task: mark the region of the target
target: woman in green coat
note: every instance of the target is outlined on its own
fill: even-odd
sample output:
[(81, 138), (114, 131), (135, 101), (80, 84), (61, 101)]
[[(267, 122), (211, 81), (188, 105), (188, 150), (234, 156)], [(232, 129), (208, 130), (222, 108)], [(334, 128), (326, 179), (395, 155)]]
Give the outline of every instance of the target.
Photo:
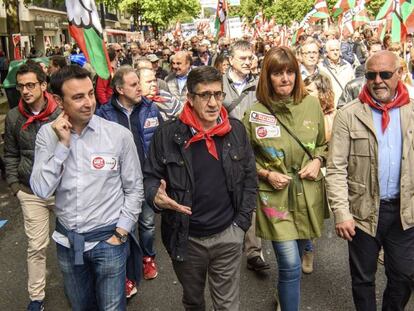
[[(324, 117), (318, 99), (307, 94), (302, 81), (297, 60), (289, 48), (285, 47), (271, 49), (265, 56), (256, 95), (259, 102), (246, 112), (244, 122), (256, 156), (256, 164), (259, 177), (259, 193), (257, 201), (257, 235), (264, 239), (271, 240), (277, 259), (279, 272), (278, 293), (282, 311), (298, 311), (300, 301), (301, 257), (305, 240), (320, 237), (326, 212), (326, 205), (323, 178), (320, 169), (325, 160), (327, 147), (325, 138)], [(300, 143), (287, 131), (286, 126), (298, 139)]]

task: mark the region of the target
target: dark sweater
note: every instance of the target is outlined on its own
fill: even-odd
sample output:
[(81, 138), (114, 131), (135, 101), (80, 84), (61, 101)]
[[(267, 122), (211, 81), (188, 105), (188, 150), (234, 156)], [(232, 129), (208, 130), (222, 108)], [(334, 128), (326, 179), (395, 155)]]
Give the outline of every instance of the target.
[[(235, 212), (232, 204), (230, 195), (227, 189), (226, 180), (223, 167), (222, 159), (217, 160), (208, 152), (205, 140), (201, 140), (190, 145), (191, 150), (195, 185), (193, 193), (193, 199), (192, 214), (190, 218), (189, 235), (196, 237), (203, 237), (212, 235), (224, 231), (233, 221)], [(217, 136), (213, 138), (216, 144), (217, 152), (220, 156), (223, 145), (223, 138)]]

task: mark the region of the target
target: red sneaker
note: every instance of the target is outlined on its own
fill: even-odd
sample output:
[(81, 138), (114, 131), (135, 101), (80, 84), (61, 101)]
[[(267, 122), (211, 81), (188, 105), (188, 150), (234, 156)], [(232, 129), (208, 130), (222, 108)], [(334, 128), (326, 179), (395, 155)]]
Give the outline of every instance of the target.
[(148, 280), (156, 278), (158, 274), (157, 269), (154, 258), (155, 257), (145, 256), (143, 258), (143, 265), (144, 275), (144, 279)]
[(126, 297), (127, 299), (130, 298), (137, 293), (136, 283), (134, 281), (127, 279), (126, 282)]

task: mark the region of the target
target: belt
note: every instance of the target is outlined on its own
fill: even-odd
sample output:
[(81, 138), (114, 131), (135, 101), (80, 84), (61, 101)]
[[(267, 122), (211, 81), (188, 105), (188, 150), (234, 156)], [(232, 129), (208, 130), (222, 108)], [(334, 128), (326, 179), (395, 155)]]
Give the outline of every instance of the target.
[(380, 200), (380, 204), (398, 204), (400, 203), (400, 199), (398, 196), (398, 198), (382, 199)]

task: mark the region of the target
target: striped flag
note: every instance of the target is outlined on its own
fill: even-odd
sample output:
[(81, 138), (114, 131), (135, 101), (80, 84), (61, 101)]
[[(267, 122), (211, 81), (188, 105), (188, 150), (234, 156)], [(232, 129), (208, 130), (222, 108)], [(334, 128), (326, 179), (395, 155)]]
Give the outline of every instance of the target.
[(332, 16), (336, 18), (337, 17), (343, 14), (349, 10), (355, 7), (356, 3), (356, 0), (338, 0), (338, 1), (333, 8), (332, 12)]
[(400, 42), (405, 40), (407, 33), (407, 26), (413, 29), (414, 25), (414, 21), (413, 12), (414, 8), (410, 1), (402, 0), (387, 0), (381, 8), (378, 13), (376, 19), (381, 20), (385, 19), (385, 25), (381, 35), (382, 39), (386, 32), (391, 32), (391, 42)]
[(297, 40), (304, 31), (305, 29), (309, 27), (309, 25), (323, 19), (327, 19), (330, 17), (327, 5), (325, 0), (316, 0), (315, 4), (314, 5), (301, 22), (295, 33), (292, 38), (292, 44), (295, 44)]
[(95, 70), (98, 76), (104, 79), (109, 79), (111, 72), (111, 68), (109, 58), (103, 38), (103, 32), (94, 0), (65, 0), (69, 24), (69, 32), (76, 42), (88, 61)]
[(216, 38), (218, 38), (226, 36), (226, 22), (228, 10), (227, 4), (226, 0), (218, 0), (215, 22), (215, 34)]

